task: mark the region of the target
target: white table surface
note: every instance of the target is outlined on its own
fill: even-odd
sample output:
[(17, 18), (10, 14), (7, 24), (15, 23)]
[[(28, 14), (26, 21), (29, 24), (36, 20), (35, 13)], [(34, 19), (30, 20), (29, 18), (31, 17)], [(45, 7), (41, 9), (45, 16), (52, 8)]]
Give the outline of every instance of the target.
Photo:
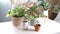
[(43, 23), (41, 26), (41, 28), (39, 32), (33, 31), (32, 31), (27, 30), (27, 31), (20, 29), (16, 29), (18, 28), (14, 27), (11, 21), (7, 22), (0, 23), (0, 34), (60, 34), (60, 23), (58, 23), (49, 19), (45, 22), (47, 23)]

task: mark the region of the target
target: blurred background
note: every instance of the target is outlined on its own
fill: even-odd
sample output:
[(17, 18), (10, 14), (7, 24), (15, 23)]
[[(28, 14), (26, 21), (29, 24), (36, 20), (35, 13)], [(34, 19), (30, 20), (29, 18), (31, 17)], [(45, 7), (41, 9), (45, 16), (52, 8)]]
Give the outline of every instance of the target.
[(10, 0), (0, 0), (0, 22), (10, 21), (12, 19), (9, 17), (6, 18), (6, 13), (10, 8), (11, 10)]
[[(11, 3), (13, 4), (13, 0), (0, 0), (0, 22), (6, 22), (6, 21), (11, 21), (11, 17), (6, 17), (6, 14), (8, 10), (12, 8)], [(60, 1), (60, 0), (43, 0), (47, 2), (51, 5), (51, 10), (49, 11), (49, 16), (48, 16), (51, 20), (54, 20), (56, 17), (58, 13), (58, 12), (55, 11), (54, 9), (54, 5), (57, 5), (58, 4), (58, 1)], [(36, 2), (37, 0), (30, 0), (30, 1), (35, 1)], [(22, 3), (25, 3), (23, 2), (24, 0), (22, 0)], [(21, 0), (20, 0), (21, 1)], [(27, 1), (27, 0), (26, 0)], [(21, 2), (20, 3), (21, 3)]]

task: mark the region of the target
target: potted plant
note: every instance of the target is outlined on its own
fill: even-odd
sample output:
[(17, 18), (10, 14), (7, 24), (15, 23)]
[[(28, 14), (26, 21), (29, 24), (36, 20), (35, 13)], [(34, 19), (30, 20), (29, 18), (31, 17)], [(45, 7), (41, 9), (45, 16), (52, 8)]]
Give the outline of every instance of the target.
[(30, 21), (30, 23), (33, 27), (34, 21), (35, 19), (41, 17), (42, 16), (41, 11), (40, 11), (38, 6), (37, 5), (33, 5), (27, 12), (28, 13), (24, 16)]
[(48, 3), (44, 1), (39, 5), (42, 6), (44, 10), (42, 11), (44, 11), (43, 14), (45, 17), (48, 17), (48, 11), (50, 8), (50, 7), (49, 3)]
[[(45, 12), (49, 12), (46, 10), (49, 10), (50, 6), (48, 3), (42, 0), (37, 0), (40, 2), (35, 3), (28, 11), (28, 20), (29, 18), (31, 22), (34, 21), (35, 18), (38, 18), (43, 16), (43, 10)], [(32, 22), (32, 24), (33, 24), (33, 23)]]
[(36, 24), (34, 27), (36, 32), (37, 31), (38, 32), (40, 30), (41, 26), (40, 24)]
[(58, 14), (59, 11), (60, 13), (60, 6), (58, 1), (57, 5), (51, 6), (49, 13), (49, 18), (52, 20), (54, 20)]
[(10, 10), (8, 10), (7, 15), (7, 16), (11, 16), (12, 17), (13, 25), (16, 26), (20, 26), (24, 19), (24, 18), (26, 11), (24, 6), (18, 6)]
[(40, 30), (41, 26), (38, 21), (37, 19), (36, 22), (34, 25), (35, 31), (39, 32), (38, 31)]
[[(42, 6), (43, 8), (42, 12), (43, 10), (43, 15), (49, 16), (48, 15), (48, 11), (50, 8), (50, 7), (49, 3), (42, 0), (38, 1), (40, 0), (37, 1), (39, 2), (35, 4), (38, 6)], [(47, 13), (47, 14), (46, 15), (46, 13)]]

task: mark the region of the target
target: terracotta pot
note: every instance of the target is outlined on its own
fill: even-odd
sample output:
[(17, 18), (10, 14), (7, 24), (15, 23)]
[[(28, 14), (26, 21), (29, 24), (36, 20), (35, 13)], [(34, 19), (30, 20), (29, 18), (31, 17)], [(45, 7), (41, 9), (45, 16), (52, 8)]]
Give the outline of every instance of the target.
[(24, 19), (23, 17), (15, 18), (17, 17), (12, 17), (13, 25), (16, 26), (20, 26), (22, 23)]
[(37, 24), (33, 27), (35, 27), (35, 31), (39, 31), (41, 26), (40, 24)]

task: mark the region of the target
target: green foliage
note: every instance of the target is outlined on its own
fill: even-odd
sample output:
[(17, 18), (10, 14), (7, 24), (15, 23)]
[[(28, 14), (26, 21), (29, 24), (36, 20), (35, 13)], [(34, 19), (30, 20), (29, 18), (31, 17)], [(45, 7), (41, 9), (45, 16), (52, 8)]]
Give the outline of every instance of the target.
[(34, 16), (29, 14), (30, 13), (26, 14), (25, 15), (25, 19), (27, 19), (31, 21), (33, 18), (34, 20)]
[(31, 21), (32, 19), (36, 18), (41, 17), (41, 11), (37, 10), (38, 6), (34, 5), (27, 11), (27, 14), (25, 14), (25, 18)]
[[(50, 7), (49, 3), (46, 2), (42, 0), (37, 0), (39, 1), (28, 10), (28, 14), (24, 16), (28, 19), (29, 20), (31, 20), (35, 18), (42, 17), (44, 17), (42, 15), (42, 11), (40, 11), (38, 7), (43, 6), (41, 7), (43, 7), (43, 10), (49, 10), (50, 8)], [(38, 11), (37, 9), (38, 8)], [(28, 17), (26, 17), (26, 16), (27, 16)]]
[(8, 16), (19, 17), (23, 17), (25, 15), (26, 11), (24, 7), (22, 6), (18, 6), (10, 10), (8, 10), (7, 15)]
[[(28, 10), (25, 10), (27, 9), (23, 6), (18, 6), (10, 10), (8, 10), (7, 15), (8, 16), (19, 17), (23, 17), (23, 16), (29, 20), (31, 20), (35, 18), (42, 17), (42, 11), (40, 10), (39, 9), (38, 7), (41, 6), (42, 6), (44, 10), (49, 10), (50, 6), (48, 3), (42, 0), (38, 0), (39, 2), (35, 4)], [(37, 5), (38, 5), (39, 6), (37, 6)], [(37, 8), (38, 8), (38, 9), (37, 9)]]
[(44, 10), (49, 10), (50, 8), (50, 7), (49, 3), (48, 3), (44, 1), (43, 1), (41, 5), (43, 6)]
[(39, 1), (38, 6), (42, 6), (44, 10), (49, 10), (50, 8), (50, 7), (49, 3), (48, 3), (44, 1)]
[(60, 10), (60, 6), (58, 6), (56, 10), (57, 11), (59, 12)]
[(37, 7), (38, 6), (33, 5), (35, 6), (33, 6), (28, 10), (33, 12), (36, 11)]

